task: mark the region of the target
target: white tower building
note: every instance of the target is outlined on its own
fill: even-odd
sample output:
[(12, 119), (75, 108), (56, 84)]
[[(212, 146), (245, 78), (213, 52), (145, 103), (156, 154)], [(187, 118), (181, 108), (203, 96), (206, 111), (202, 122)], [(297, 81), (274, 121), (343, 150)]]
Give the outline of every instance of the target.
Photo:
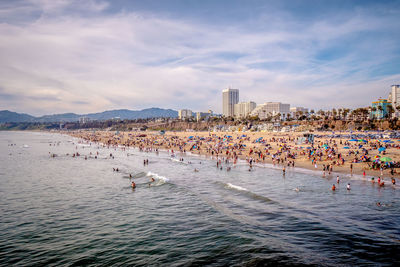
[(239, 101), (239, 89), (230, 89), (230, 88), (222, 91), (223, 97), (223, 115), (226, 117), (233, 117), (234, 115), (234, 105), (238, 103)]

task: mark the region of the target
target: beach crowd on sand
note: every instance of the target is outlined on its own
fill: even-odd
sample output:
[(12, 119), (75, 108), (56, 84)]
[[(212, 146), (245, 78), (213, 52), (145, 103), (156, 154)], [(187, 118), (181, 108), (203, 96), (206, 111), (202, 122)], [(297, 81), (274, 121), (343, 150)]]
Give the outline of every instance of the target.
[(400, 174), (400, 140), (394, 139), (378, 139), (374, 138), (360, 139), (351, 139), (340, 136), (333, 136), (326, 133), (314, 133), (313, 140), (305, 138), (303, 133), (242, 132), (122, 132), (100, 131), (87, 131), (65, 132), (72, 136), (83, 139), (90, 143), (100, 143), (108, 147), (122, 146), (127, 147), (137, 147), (140, 151), (151, 152), (157, 152), (161, 150), (167, 150), (173, 158), (175, 156), (184, 161), (183, 153), (206, 155), (215, 160), (218, 169), (230, 171), (232, 166), (240, 159), (247, 161), (251, 172), (256, 164), (268, 163), (281, 168), (284, 175), (287, 168), (298, 167), (320, 171), (323, 177), (330, 176), (333, 172), (348, 175), (361, 175), (382, 186), (386, 181), (395, 185), (396, 179)]

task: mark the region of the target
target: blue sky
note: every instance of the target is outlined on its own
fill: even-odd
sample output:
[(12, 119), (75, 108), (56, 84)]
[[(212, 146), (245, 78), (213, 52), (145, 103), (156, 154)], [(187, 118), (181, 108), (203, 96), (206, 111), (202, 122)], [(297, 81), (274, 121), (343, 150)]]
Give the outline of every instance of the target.
[(0, 108), (37, 115), (68, 112), (85, 113), (120, 108), (137, 109), (156, 107), (179, 109), (189, 108), (195, 111), (212, 110), (221, 112), (221, 90), (227, 87), (239, 88), (241, 101), (254, 101), (259, 104), (269, 101), (279, 101), (316, 109), (338, 107), (350, 108), (367, 106), (378, 97), (387, 97), (391, 84), (400, 84), (400, 1), (176, 1), (138, 1), (19, 0), (0, 2)]

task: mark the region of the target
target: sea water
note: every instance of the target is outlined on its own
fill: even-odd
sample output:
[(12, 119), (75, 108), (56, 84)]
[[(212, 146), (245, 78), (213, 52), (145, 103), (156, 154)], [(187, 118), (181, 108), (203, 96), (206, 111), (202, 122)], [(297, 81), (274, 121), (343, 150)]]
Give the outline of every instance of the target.
[[(313, 265), (395, 265), (400, 263), (400, 187), (392, 185), (387, 177), (384, 188), (371, 183), (369, 178), (342, 176), (335, 192), (330, 189), (336, 181), (336, 174), (323, 178), (321, 173), (287, 167), (283, 177), (281, 169), (266, 165), (257, 166), (252, 170), (245, 164), (233, 165), (231, 171), (217, 169), (215, 161), (204, 156), (176, 154), (177, 158), (184, 157), (184, 162), (174, 159), (165, 151), (145, 153), (133, 148), (105, 148), (93, 143), (80, 143), (79, 139), (55, 133), (27, 132), (0, 132), (0, 265), (28, 266), (33, 265), (156, 265), (169, 266), (192, 265), (233, 265), (244, 266), (308, 264)], [(131, 189), (131, 179), (138, 185), (135, 189)], [(347, 183), (351, 183), (351, 191), (346, 190)], [(145, 159), (150, 160), (148, 165), (142, 164)], [(78, 152), (80, 157), (71, 157)]]

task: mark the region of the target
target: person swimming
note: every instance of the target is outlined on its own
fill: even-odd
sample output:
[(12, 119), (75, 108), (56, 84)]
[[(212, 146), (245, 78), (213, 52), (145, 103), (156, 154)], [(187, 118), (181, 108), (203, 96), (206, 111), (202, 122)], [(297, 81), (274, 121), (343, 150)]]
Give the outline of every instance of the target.
[(351, 190), (350, 183), (348, 183), (347, 186), (347, 190)]
[(340, 179), (338, 175), (337, 177), (337, 183), (339, 184), (340, 183)]
[(134, 190), (136, 187), (136, 185), (134, 181), (133, 180), (131, 185)]
[(335, 184), (333, 184), (331, 189), (333, 190), (331, 191), (335, 191), (336, 189), (336, 188)]

